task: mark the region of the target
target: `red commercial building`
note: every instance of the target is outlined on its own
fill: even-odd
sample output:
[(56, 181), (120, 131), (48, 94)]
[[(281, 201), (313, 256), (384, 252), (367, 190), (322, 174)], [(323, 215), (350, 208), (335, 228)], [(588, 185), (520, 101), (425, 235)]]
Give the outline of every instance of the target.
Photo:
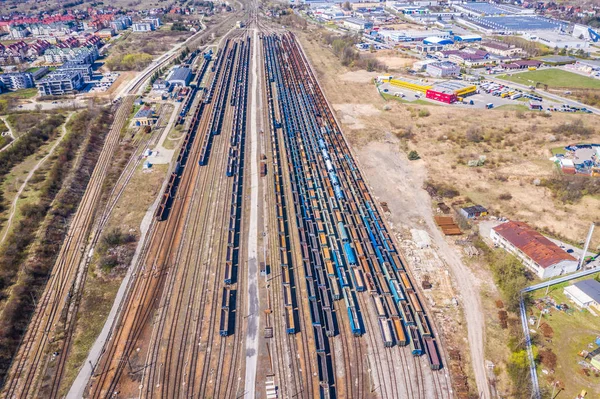
[(426, 91), (426, 98), (442, 102), (449, 104), (451, 104), (457, 101), (457, 96), (454, 92), (444, 91), (438, 91), (430, 89)]

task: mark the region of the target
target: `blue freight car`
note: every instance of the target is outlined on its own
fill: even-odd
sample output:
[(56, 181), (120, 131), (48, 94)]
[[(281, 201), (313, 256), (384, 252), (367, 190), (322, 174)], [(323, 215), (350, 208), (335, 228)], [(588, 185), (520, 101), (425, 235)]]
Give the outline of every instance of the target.
[(335, 195), (338, 200), (343, 200), (345, 198), (343, 192), (339, 186), (335, 186), (334, 189)]
[(363, 333), (363, 331), (357, 310), (354, 306), (351, 306), (347, 308), (350, 324), (351, 331), (354, 336), (361, 336)]
[(350, 265), (357, 265), (357, 261), (354, 250), (349, 242), (345, 242), (344, 245), (344, 250), (347, 260)]

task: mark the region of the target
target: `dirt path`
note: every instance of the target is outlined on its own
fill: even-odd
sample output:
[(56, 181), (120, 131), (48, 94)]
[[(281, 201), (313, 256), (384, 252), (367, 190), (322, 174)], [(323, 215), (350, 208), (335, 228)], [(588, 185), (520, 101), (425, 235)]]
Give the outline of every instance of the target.
[(13, 131), (5, 116), (0, 116), (0, 120), (2, 120), (6, 126), (8, 130), (8, 132), (12, 138), (14, 140), (15, 140), (15, 136)]
[(440, 257), (448, 264), (456, 282), (467, 324), (469, 346), (479, 397), (486, 399), (490, 396), (484, 360), (484, 316), (480, 293), (480, 281), (462, 261), (455, 249), (449, 246), (441, 232), (434, 222), (430, 196), (421, 188), (427, 176), (426, 168), (423, 161), (412, 162), (408, 160), (405, 154), (400, 153), (397, 140), (391, 138), (385, 142), (373, 142), (356, 150), (361, 165), (361, 169), (366, 175), (374, 193), (387, 203), (391, 211), (393, 225), (421, 229), (426, 226)]
[(71, 113), (67, 118), (63, 124), (61, 128), (62, 133), (57, 139), (53, 146), (50, 149), (47, 155), (46, 155), (30, 170), (22, 184), (19, 188), (15, 197), (12, 203), (10, 212), (4, 232), (1, 239), (0, 238), (0, 243), (4, 242), (10, 229), (16, 210), (17, 203), (22, 193), (26, 187), (29, 181), (35, 173), (41, 166), (53, 153), (57, 147), (62, 141), (66, 135), (66, 125), (67, 123), (74, 113)]
[(0, 149), (0, 152), (2, 152), (6, 150), (8, 148), (15, 143), (16, 139), (16, 138), (12, 129), (10, 125), (6, 119), (6, 116), (0, 116), (0, 120), (2, 120), (6, 126), (8, 130), (8, 132), (12, 139), (12, 141)]

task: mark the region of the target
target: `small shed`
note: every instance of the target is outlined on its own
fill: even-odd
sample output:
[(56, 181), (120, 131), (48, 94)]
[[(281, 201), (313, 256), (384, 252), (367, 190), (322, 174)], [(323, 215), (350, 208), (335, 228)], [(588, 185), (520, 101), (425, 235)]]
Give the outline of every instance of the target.
[(460, 214), (468, 219), (473, 219), (479, 217), (485, 216), (489, 213), (488, 212), (486, 208), (480, 205), (474, 205), (472, 206), (464, 207), (459, 210)]

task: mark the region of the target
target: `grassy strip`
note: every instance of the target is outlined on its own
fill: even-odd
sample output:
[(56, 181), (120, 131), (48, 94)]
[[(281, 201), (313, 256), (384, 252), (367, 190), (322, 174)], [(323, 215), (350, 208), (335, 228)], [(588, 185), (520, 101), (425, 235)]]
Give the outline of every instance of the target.
[(34, 88), (23, 89), (11, 92), (8, 92), (0, 94), (0, 99), (6, 99), (15, 100), (28, 99), (32, 98), (36, 96), (38, 92), (38, 89), (34, 87)]
[[(53, 115), (29, 130), (29, 134), (25, 135), (12, 146), (4, 151), (0, 153), (0, 184), (13, 167), (35, 152), (47, 141), (57, 136), (58, 132), (57, 129), (64, 121), (64, 116), (60, 115)], [(2, 192), (0, 192), (0, 212), (5, 211), (4, 197)], [(6, 277), (2, 275), (1, 264), (0, 267), (0, 290), (3, 290), (3, 282)], [(0, 300), (3, 298), (0, 294)]]
[[(34, 297), (40, 296), (67, 232), (66, 222), (75, 211), (82, 197), (99, 154), (111, 117), (108, 112), (84, 111), (69, 123), (70, 132), (64, 139), (54, 157), (55, 162), (49, 172), (41, 192), (40, 199), (37, 203), (24, 206), (22, 212), (24, 216), (7, 238), (5, 251), (0, 256), (0, 270), (2, 274), (3, 292), (6, 303), (0, 318), (0, 383), (3, 384), (11, 362), (35, 308)], [(84, 155), (78, 164), (74, 164), (77, 154), (85, 141)], [(40, 235), (39, 230), (43, 223), (44, 228)], [(66, 179), (70, 174), (72, 179)], [(62, 187), (67, 180), (67, 185)]]
[(544, 69), (520, 73), (516, 73), (511, 76), (503, 75), (498, 76), (498, 78), (525, 85), (534, 85), (538, 82), (547, 85), (552, 88), (570, 88), (583, 89), (587, 88), (600, 89), (600, 80), (594, 79), (574, 73), (558, 69)]

